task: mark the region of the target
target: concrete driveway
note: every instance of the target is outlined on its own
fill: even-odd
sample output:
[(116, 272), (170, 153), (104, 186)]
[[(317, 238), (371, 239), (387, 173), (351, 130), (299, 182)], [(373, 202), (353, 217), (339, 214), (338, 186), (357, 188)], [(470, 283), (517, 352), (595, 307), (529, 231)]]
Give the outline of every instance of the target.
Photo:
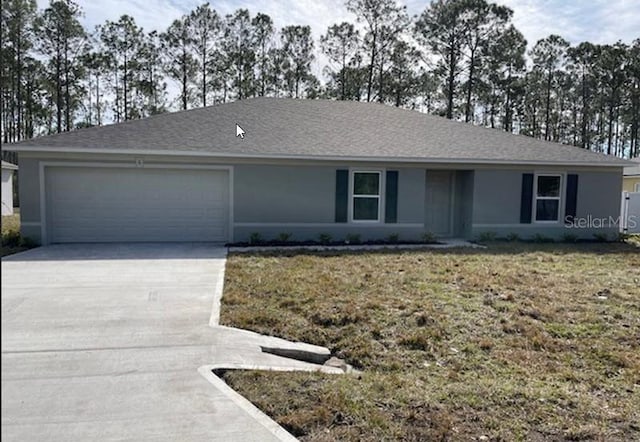
[(288, 434), (211, 374), (213, 367), (291, 369), (317, 369), (315, 365), (263, 353), (259, 346), (281, 341), (244, 331), (209, 325), (216, 294), (221, 292), (226, 253), (224, 248), (211, 245), (177, 244), (145, 244), (141, 245), (76, 245), (44, 247), (3, 259), (2, 264), (2, 440), (180, 440), (263, 441), (292, 439)]

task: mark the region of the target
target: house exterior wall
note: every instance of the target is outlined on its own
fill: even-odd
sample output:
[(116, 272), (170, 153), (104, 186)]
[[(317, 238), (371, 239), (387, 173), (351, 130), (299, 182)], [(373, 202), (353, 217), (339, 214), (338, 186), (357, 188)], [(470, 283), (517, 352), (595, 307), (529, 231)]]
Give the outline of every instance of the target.
[(454, 237), (471, 238), (473, 223), (474, 191), (474, 182), (475, 172), (472, 170), (462, 170), (456, 172), (454, 189), (455, 193), (454, 200)]
[(398, 234), (401, 239), (418, 239), (423, 233), (424, 182), (425, 176), (424, 169), (388, 168), (399, 171), (398, 196), (398, 223), (338, 223), (334, 221), (335, 209), (336, 169), (344, 169), (385, 171), (385, 167), (329, 165), (318, 166), (310, 165), (278, 165), (234, 164), (234, 238), (238, 241), (245, 241), (254, 233), (258, 233), (265, 240), (275, 239), (281, 233), (290, 234), (292, 240), (316, 240), (320, 234), (330, 235), (333, 240), (343, 240), (349, 235), (359, 235), (362, 240), (385, 238), (392, 234)]
[[(236, 160), (222, 161), (211, 158), (168, 156), (144, 156), (145, 164), (205, 165), (228, 166), (232, 168), (232, 228), (234, 241), (247, 241), (252, 233), (259, 233), (263, 239), (272, 239), (283, 233), (291, 234), (294, 240), (317, 239), (321, 233), (328, 234), (335, 240), (344, 240), (348, 234), (358, 234), (362, 240), (381, 239), (397, 234), (401, 240), (419, 240), (425, 232), (425, 197), (426, 171), (432, 169), (454, 170), (453, 236), (475, 239), (484, 232), (492, 232), (499, 236), (515, 233), (525, 238), (538, 233), (559, 238), (568, 231), (562, 222), (556, 225), (523, 224), (519, 222), (522, 174), (536, 172), (528, 167), (505, 166), (461, 165), (456, 167), (428, 164), (393, 164), (276, 160)], [(336, 175), (337, 169), (398, 171), (397, 223), (383, 223), (335, 222)], [(23, 235), (37, 241), (41, 240), (40, 194), (41, 190), (40, 176), (43, 163), (86, 164), (130, 164), (141, 158), (129, 155), (20, 153), (20, 194)], [(563, 173), (577, 173), (580, 177), (577, 205), (577, 217), (598, 216), (618, 216), (620, 208), (620, 192), (622, 188), (621, 168), (609, 168), (605, 173), (593, 168), (564, 169), (556, 168), (552, 170)], [(615, 225), (602, 228), (586, 228), (570, 232), (589, 238), (596, 232), (617, 233)]]
[(40, 161), (36, 158), (20, 156), (20, 165), (19, 184), (18, 189), (20, 201), (20, 212), (21, 230), (22, 236), (32, 239), (36, 242), (40, 242), (41, 238), (40, 213), (40, 189), (39, 166)]
[(6, 169), (2, 169), (2, 183), (1, 187), (2, 203), (2, 216), (13, 215), (13, 170)]
[(630, 192), (636, 192), (640, 191), (640, 180), (640, 176), (630, 176), (628, 177), (624, 177), (623, 182), (623, 191)]
[(235, 165), (234, 170), (234, 191), (235, 223), (260, 223), (265, 224), (288, 223), (332, 223), (334, 216), (334, 193), (329, 191), (335, 187), (335, 170), (327, 167), (305, 167), (250, 165)]
[(494, 169), (492, 170), (479, 170), (475, 172), (474, 183), (473, 222), (475, 228), (479, 225), (510, 224), (518, 224), (520, 219), (521, 179), (523, 170), (506, 170)]
[[(611, 239), (619, 233), (620, 194), (622, 186), (620, 169), (606, 171), (556, 167), (552, 168), (531, 169), (521, 168), (505, 170), (497, 169), (476, 170), (474, 183), (473, 226), (471, 237), (476, 238), (487, 233), (500, 237), (505, 237), (513, 233), (523, 239), (529, 239), (537, 235), (559, 239), (566, 235), (575, 235), (580, 238), (591, 239), (597, 234), (605, 234)], [(523, 173), (561, 173), (563, 178), (560, 220), (556, 223), (541, 223), (534, 220), (530, 223), (520, 223), (520, 213)], [(567, 227), (564, 223), (566, 186), (566, 178), (567, 174), (578, 174), (578, 181), (576, 220), (577, 227)]]

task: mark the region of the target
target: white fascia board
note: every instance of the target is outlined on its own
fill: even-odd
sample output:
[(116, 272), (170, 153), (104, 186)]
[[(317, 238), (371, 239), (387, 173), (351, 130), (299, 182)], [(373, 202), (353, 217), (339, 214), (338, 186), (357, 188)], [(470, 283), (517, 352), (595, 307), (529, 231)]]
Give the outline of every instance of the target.
[(51, 147), (39, 146), (17, 146), (5, 146), (5, 150), (20, 152), (35, 152), (101, 154), (144, 155), (183, 156), (229, 159), (268, 159), (326, 161), (347, 162), (403, 163), (444, 164), (469, 164), (524, 165), (573, 166), (600, 167), (624, 167), (629, 165), (628, 161), (624, 160), (608, 163), (585, 161), (549, 161), (527, 160), (506, 160), (463, 158), (431, 158), (397, 157), (345, 156), (321, 155), (260, 154), (246, 154), (185, 150), (130, 149), (86, 148)]

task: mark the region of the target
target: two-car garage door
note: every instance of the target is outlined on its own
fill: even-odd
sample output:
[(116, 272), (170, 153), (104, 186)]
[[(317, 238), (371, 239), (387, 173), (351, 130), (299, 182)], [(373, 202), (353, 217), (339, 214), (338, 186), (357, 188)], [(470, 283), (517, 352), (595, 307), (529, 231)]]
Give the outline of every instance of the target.
[(229, 229), (229, 174), (227, 170), (105, 167), (56, 167), (45, 167), (46, 218), (47, 240), (51, 243), (86, 242), (125, 242), (188, 241), (227, 242)]

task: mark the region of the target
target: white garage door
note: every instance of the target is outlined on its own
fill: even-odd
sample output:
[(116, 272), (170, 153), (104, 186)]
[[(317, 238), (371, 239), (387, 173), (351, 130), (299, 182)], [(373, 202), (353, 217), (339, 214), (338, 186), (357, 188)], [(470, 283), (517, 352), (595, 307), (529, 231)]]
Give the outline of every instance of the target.
[(196, 169), (73, 167), (47, 167), (45, 171), (46, 217), (48, 241), (52, 243), (83, 242), (113, 242), (192, 241), (223, 242), (228, 240), (229, 200), (229, 178), (228, 171)]

